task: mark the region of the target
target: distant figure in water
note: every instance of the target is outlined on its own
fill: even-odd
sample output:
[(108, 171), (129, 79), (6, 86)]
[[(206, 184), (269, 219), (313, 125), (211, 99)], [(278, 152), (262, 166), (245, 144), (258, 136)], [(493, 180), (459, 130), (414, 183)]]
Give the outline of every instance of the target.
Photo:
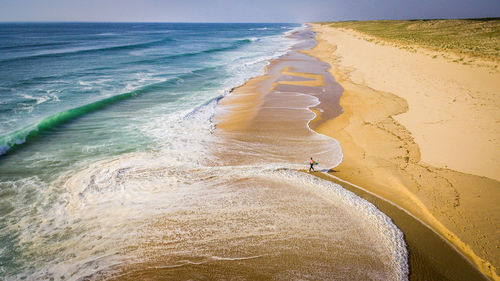
[(315, 171), (314, 168), (315, 162), (311, 156), (310, 161), (310, 165), (309, 172), (310, 172), (312, 171), (310, 170)]

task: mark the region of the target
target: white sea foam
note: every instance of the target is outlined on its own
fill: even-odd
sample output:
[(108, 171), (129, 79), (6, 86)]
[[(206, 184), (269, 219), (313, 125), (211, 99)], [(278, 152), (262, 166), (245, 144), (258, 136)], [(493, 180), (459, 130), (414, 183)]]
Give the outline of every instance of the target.
[[(222, 83), (223, 87), (218, 92), (200, 93), (200, 99), (209, 101), (199, 106), (178, 109), (177, 105), (165, 104), (149, 109), (154, 117), (139, 128), (144, 134), (154, 139), (157, 144), (153, 152), (132, 153), (94, 163), (76, 173), (64, 174), (48, 185), (34, 177), (11, 183), (12, 189), (35, 195), (38, 199), (32, 199), (36, 204), (19, 203), (20, 206), (35, 207), (35, 216), (15, 215), (21, 218), (9, 226), (20, 231), (19, 240), (28, 255), (44, 257), (32, 263), (32, 268), (11, 278), (15, 280), (27, 276), (34, 279), (64, 278), (77, 280), (122, 263), (127, 257), (126, 247), (138, 242), (144, 222), (156, 215), (166, 213), (173, 209), (182, 207), (183, 198), (191, 196), (188, 190), (210, 185), (215, 186), (252, 177), (262, 177), (272, 181), (283, 182), (309, 191), (344, 207), (368, 225), (379, 243), (377, 250), (385, 253), (388, 259), (384, 261), (393, 271), (394, 280), (406, 280), (408, 275), (407, 254), (402, 234), (387, 217), (372, 205), (337, 185), (297, 171), (281, 163), (259, 164), (243, 166), (224, 166), (216, 167), (208, 165), (213, 157), (209, 151), (218, 140), (213, 134), (214, 126), (211, 120), (216, 110), (218, 99), (231, 88), (239, 85), (251, 77), (262, 74), (270, 59), (283, 55), (292, 46), (292, 42), (278, 37), (259, 40), (252, 44), (278, 44), (269, 49), (275, 52), (270, 55), (244, 56), (237, 52), (227, 54), (229, 72), (236, 74)], [(126, 89), (131, 90), (155, 79), (148, 74), (138, 73), (135, 78), (137, 82), (127, 84)], [(261, 256), (237, 257), (227, 257), (211, 256), (206, 260), (241, 260), (258, 258)], [(82, 86), (94, 87), (107, 81), (82, 82)], [(99, 149), (98, 145), (88, 145), (82, 149), (88, 151)], [(186, 264), (174, 264), (173, 267), (182, 266)], [(186, 261), (187, 265), (195, 262)]]
[(53, 93), (49, 90), (47, 90), (47, 92), (50, 96), (52, 99), (52, 101), (56, 102), (60, 102), (60, 100), (58, 96), (54, 93)]
[(38, 96), (34, 96), (26, 94), (22, 94), (22, 95), (24, 98), (30, 100), (28, 99), (34, 100), (36, 101), (36, 105), (38, 105), (47, 101), (48, 101), (52, 100), (52, 96), (48, 95)]
[(388, 216), (379, 210), (372, 204), (339, 185), (305, 173), (299, 173), (294, 170), (282, 169), (270, 171), (273, 178), (285, 179), (291, 182), (295, 182), (302, 187), (307, 189), (316, 194), (320, 194), (326, 200), (341, 201), (353, 212), (363, 216), (363, 222), (371, 225), (371, 230), (377, 235), (380, 248), (391, 255), (391, 259), (384, 261), (388, 266), (394, 270), (392, 280), (407, 280), (409, 272), (408, 257), (408, 253), (403, 233), (397, 227)]
[[(392, 271), (390, 280), (406, 280), (408, 272), (407, 253), (402, 233), (394, 225), (389, 218), (369, 203), (335, 184), (301, 172), (268, 166), (220, 167), (197, 167), (193, 169), (185, 169), (185, 166), (176, 166), (175, 162), (167, 161), (159, 155), (149, 155), (143, 154), (99, 163), (71, 177), (66, 184), (71, 196), (65, 209), (53, 212), (58, 218), (49, 218), (50, 221), (58, 220), (71, 223), (77, 230), (79, 225), (84, 224), (89, 227), (100, 225), (100, 230), (94, 229), (91, 237), (77, 237), (86, 242), (83, 248), (74, 242), (67, 245), (73, 245), (71, 252), (84, 251), (88, 254), (80, 253), (76, 256), (89, 256), (84, 260), (72, 259), (68, 263), (76, 262), (79, 266), (56, 266), (67, 270), (73, 267), (78, 277), (90, 274), (97, 269), (105, 269), (120, 259), (110, 254), (94, 258), (89, 254), (97, 250), (107, 252), (114, 248), (113, 243), (120, 241), (121, 246), (133, 245), (136, 231), (134, 227), (141, 221), (163, 212), (168, 212), (170, 206), (164, 204), (171, 201), (177, 189), (199, 183), (204, 185), (231, 182), (247, 178), (258, 177), (303, 188), (345, 209), (350, 209), (350, 215), (359, 217), (371, 231), (378, 244), (374, 246), (383, 255), (379, 257)], [(101, 235), (107, 235), (106, 239), (95, 241), (88, 240)], [(89, 261), (93, 263), (93, 269), (81, 266)], [(120, 224), (121, 233), (116, 233), (112, 230)], [(51, 273), (56, 268), (47, 268)]]
[(79, 80), (78, 83), (79, 85), (84, 86), (91, 86), (92, 84), (92, 83), (85, 81), (83, 81)]
[(115, 33), (109, 32), (106, 32), (97, 34), (95, 35), (99, 36), (114, 36), (118, 35)]
[[(248, 178), (259, 177), (305, 189), (350, 211), (351, 216), (357, 216), (368, 225), (378, 243), (375, 248), (383, 254), (385, 264), (392, 270), (393, 280), (406, 280), (408, 275), (407, 254), (402, 234), (387, 217), (372, 205), (335, 184), (292, 169), (285, 168), (280, 164), (212, 167), (204, 165), (205, 160), (211, 158), (206, 152), (214, 139), (210, 119), (215, 113), (217, 98), (199, 107), (176, 114), (165, 115), (153, 121), (146, 131), (163, 144), (157, 151), (145, 153), (134, 153), (98, 162), (75, 174), (63, 177), (42, 189), (43, 197), (50, 198), (49, 194), (63, 194), (56, 202), (41, 200), (40, 213), (46, 219), (34, 225), (31, 218), (22, 219), (11, 226), (23, 230), (19, 242), (35, 242), (29, 251), (37, 252), (43, 246), (47, 263), (36, 265), (37, 270), (29, 275), (43, 279), (55, 276), (70, 276), (75, 279), (84, 278), (102, 270), (108, 270), (115, 265), (123, 263), (128, 257), (122, 249), (134, 245), (141, 232), (141, 224), (156, 215), (169, 212), (173, 208), (180, 208), (183, 196), (189, 196), (189, 190), (198, 186), (215, 186)], [(55, 236), (68, 235), (65, 239), (56, 243), (49, 243), (44, 237)], [(37, 180), (33, 178), (31, 183), (19, 183), (23, 188), (38, 186)], [(232, 260), (236, 258), (213, 257), (213, 259)], [(182, 266), (186, 264), (175, 264), (171, 266)]]

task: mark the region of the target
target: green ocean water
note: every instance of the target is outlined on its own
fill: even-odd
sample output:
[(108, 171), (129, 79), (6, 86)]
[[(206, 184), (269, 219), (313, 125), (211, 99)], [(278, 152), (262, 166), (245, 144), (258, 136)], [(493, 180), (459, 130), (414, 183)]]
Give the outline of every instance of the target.
[[(266, 277), (282, 280), (306, 279), (313, 275), (319, 279), (341, 278), (380, 280), (405, 280), (408, 274), (407, 253), (402, 234), (387, 217), (372, 205), (337, 185), (297, 171), (302, 163), (289, 163), (287, 147), (267, 146), (235, 139), (230, 144), (215, 133), (214, 115), (222, 110), (218, 103), (221, 98), (250, 78), (262, 74), (271, 60), (289, 52), (299, 39), (287, 36), (292, 32), (306, 29), (298, 24), (163, 24), (125, 23), (115, 24), (93, 23), (0, 24), (0, 280), (101, 280), (124, 272), (134, 277), (134, 265), (158, 279), (214, 279), (214, 270), (220, 270), (222, 278)], [(321, 146), (320, 153), (334, 165), (342, 158), (338, 141), (313, 133), (312, 138)], [(232, 166), (225, 163), (228, 147), (248, 160), (244, 164)], [(285, 136), (290, 143), (301, 144), (310, 141), (302, 136)], [(303, 111), (318, 102), (317, 98), (308, 95)], [(310, 31), (304, 40), (313, 40)], [(307, 96), (306, 92), (288, 94)], [(359, 262), (367, 266), (353, 266)]]

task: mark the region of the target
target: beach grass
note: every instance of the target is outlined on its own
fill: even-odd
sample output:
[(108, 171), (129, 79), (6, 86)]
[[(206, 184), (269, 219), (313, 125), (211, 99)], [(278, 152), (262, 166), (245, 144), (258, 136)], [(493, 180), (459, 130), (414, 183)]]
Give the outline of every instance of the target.
[(482, 19), (461, 19), (439, 20), (387, 20), (365, 21), (350, 21), (322, 23), (327, 24), (333, 27), (351, 29), (388, 41), (395, 43), (402, 43), (405, 45), (416, 45), (438, 51), (454, 52), (460, 55), (497, 60), (500, 60), (500, 18), (484, 18)]

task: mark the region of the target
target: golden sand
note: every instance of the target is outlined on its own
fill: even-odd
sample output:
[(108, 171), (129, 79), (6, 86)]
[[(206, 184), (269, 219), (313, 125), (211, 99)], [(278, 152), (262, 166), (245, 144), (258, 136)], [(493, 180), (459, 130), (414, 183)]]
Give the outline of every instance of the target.
[(309, 54), (329, 63), (332, 67), (331, 72), (344, 89), (340, 102), (345, 111), (341, 116), (324, 122), (316, 128), (318, 132), (332, 137), (340, 141), (344, 156), (342, 164), (336, 168), (335, 176), (360, 186), (400, 206), (429, 225), (461, 251), (485, 274), (494, 280), (499, 280), (500, 257), (498, 224), (500, 226), (500, 148), (500, 108), (499, 104), (500, 74), (490, 68), (457, 64), (422, 53), (413, 53), (388, 45), (380, 45), (366, 41), (363, 37), (352, 32), (313, 24), (319, 44)]
[[(244, 85), (235, 89), (220, 102), (220, 111), (215, 117), (216, 133), (224, 139), (220, 148), (215, 147), (213, 152), (227, 166), (258, 162), (258, 158), (275, 163), (298, 163), (331, 148), (333, 140), (312, 132), (309, 127), (325, 135), (333, 137), (341, 142), (344, 156), (342, 164), (328, 173), (316, 173), (319, 177), (336, 182), (372, 203), (389, 216), (404, 233), (409, 252), (410, 280), (484, 280), (478, 269), (496, 279), (495, 270), (488, 261), (495, 264), (498, 253), (495, 236), (498, 223), (498, 181), (431, 166), (420, 163), (420, 150), (408, 130), (391, 116), (408, 111), (407, 102), (396, 95), (371, 89), (365, 85), (352, 82), (346, 72), (339, 71), (335, 47), (322, 40), (319, 34), (320, 44), (309, 53), (333, 65), (330, 71), (345, 90), (340, 101), (344, 112), (338, 107), (339, 89), (324, 64), (308, 57), (299, 62), (295, 57), (281, 58), (272, 63), (265, 76), (253, 78)], [(216, 211), (212, 230), (203, 223), (201, 230), (190, 224), (185, 225), (186, 213), (184, 205), (179, 220), (183, 225), (179, 228), (193, 233), (195, 242), (187, 240), (179, 245), (171, 244), (179, 237), (170, 237), (162, 229), (177, 222), (170, 216), (157, 218), (153, 228), (159, 227), (164, 239), (145, 239), (151, 262), (133, 264), (120, 271), (115, 280), (163, 280), (168, 277), (182, 279), (219, 279), (228, 277), (258, 280), (293, 279), (288, 276), (275, 275), (282, 269), (293, 269), (319, 279), (327, 279), (337, 274), (341, 278), (364, 280), (369, 278), (355, 275), (367, 268), (380, 268), (361, 253), (349, 260), (332, 256), (330, 244), (334, 247), (339, 242), (328, 236), (318, 244), (317, 235), (337, 232), (321, 229), (334, 223), (335, 209), (314, 197), (280, 181), (269, 184), (274, 188), (266, 190), (262, 180), (255, 176), (238, 179), (219, 194), (210, 192), (203, 195), (213, 195), (213, 200), (201, 200), (214, 206), (201, 208), (203, 214)], [(293, 215), (282, 224), (292, 234), (308, 233), (307, 239), (291, 240), (279, 238), (272, 252), (285, 252), (277, 258), (262, 256), (270, 251), (268, 244), (257, 251), (245, 248), (257, 244), (254, 237), (262, 237), (262, 231), (248, 223), (260, 210), (269, 211), (261, 202), (268, 202), (268, 206), (281, 206), (279, 212), (266, 213), (273, 222), (285, 204)], [(181, 254), (194, 243), (212, 236), (213, 249), (222, 249), (220, 256), (240, 256), (245, 251), (244, 259), (223, 259), (213, 256), (208, 260), (191, 261), (183, 256), (173, 256), (165, 253), (178, 246)], [(229, 213), (218, 208), (226, 196), (230, 202), (247, 202), (257, 207)], [(338, 271), (339, 266), (347, 262), (355, 267), (345, 271)], [(220, 230), (229, 236), (242, 235), (225, 241), (220, 239)], [(248, 228), (238, 229), (226, 230), (236, 222)], [(443, 236), (470, 259), (465, 258), (441, 237)], [(318, 273), (316, 261), (321, 261), (325, 270)], [(310, 220), (317, 215), (325, 220), (321, 222)], [(206, 244), (200, 243), (200, 251), (207, 251)], [(316, 73), (307, 73), (312, 66), (316, 67)], [(329, 159), (325, 157), (318, 162), (326, 163)], [(337, 155), (334, 150), (324, 155)], [(285, 251), (298, 248), (298, 253)], [(242, 201), (241, 193), (249, 193)], [(188, 196), (192, 200), (203, 196)], [(364, 236), (362, 230), (354, 236)], [(468, 260), (475, 262), (475, 268)]]
[(324, 86), (325, 84), (323, 80), (323, 75), (309, 73), (295, 72), (291, 71), (292, 67), (284, 67), (280, 74), (296, 77), (306, 78), (311, 80), (296, 81), (292, 81), (288, 80), (278, 81), (277, 83), (284, 85), (288, 85), (307, 86), (315, 87)]
[[(228, 131), (232, 131), (248, 127), (257, 113), (263, 97), (263, 93), (267, 92), (269, 89), (261, 90), (257, 88), (262, 87), (262, 83), (269, 80), (269, 76), (263, 75), (250, 81), (243, 87), (239, 87), (232, 90), (231, 94), (221, 100), (220, 105), (226, 108), (227, 112), (222, 112), (217, 116), (220, 120), (217, 125), (220, 128)], [(227, 118), (227, 116), (231, 116), (231, 118)]]
[(363, 85), (381, 92), (391, 93), (404, 99), (408, 106), (406, 110), (392, 116), (396, 121), (410, 131), (419, 148), (421, 156), (420, 162), (441, 168), (446, 168), (469, 174), (488, 177), (500, 181), (500, 97), (500, 71), (484, 66), (479, 60), (467, 65), (445, 59), (453, 54), (425, 50), (412, 52), (387, 44), (377, 44), (359, 32), (341, 30), (324, 26), (316, 26), (322, 40), (328, 43), (335, 52), (328, 60), (335, 63), (335, 68), (349, 80), (358, 85)]
[[(410, 211), (418, 210), (418, 218), (432, 216), (420, 199), (399, 185), (386, 189), (382, 186), (373, 184), (372, 190), (384, 191), (376, 193), (396, 203), (396, 205), (361, 190), (350, 183), (327, 176), (321, 172), (316, 174), (321, 177), (338, 183), (374, 204), (392, 218), (398, 227), (404, 231), (410, 254), (410, 280), (483, 280), (483, 278), (468, 261), (427, 226), (443, 225), (435, 219), (432, 224), (427, 220), (423, 223), (397, 206), (401, 206)], [(295, 122), (288, 123), (274, 122), (275, 118), (290, 120), (296, 118), (295, 114), (288, 112), (281, 112), (284, 116), (274, 115), (267, 109), (288, 104), (293, 100), (286, 98), (277, 99), (278, 94), (272, 92), (278, 87), (286, 86), (289, 91), (309, 93), (322, 84), (317, 82), (327, 80), (325, 72), (320, 79), (316, 73), (297, 72), (294, 68), (296, 60), (277, 59), (269, 69), (266, 78), (259, 77), (252, 79), (234, 91), (221, 102), (222, 108), (226, 108), (222, 115), (216, 116), (217, 127), (231, 133), (238, 131), (243, 133), (237, 137), (252, 140), (251, 136), (263, 133), (260, 129), (265, 128), (264, 134), (271, 131), (274, 136), (278, 132), (292, 126)], [(344, 152), (344, 162), (330, 174), (344, 178), (348, 171), (354, 174), (363, 175), (357, 179), (368, 178), (360, 185), (371, 184), (374, 178), (366, 177), (367, 174), (381, 173), (377, 179), (386, 184), (385, 179), (391, 180), (390, 174), (397, 169), (386, 171), (365, 166), (362, 159), (365, 152), (350, 142), (341, 139)], [(352, 108), (344, 108), (345, 112), (339, 116), (326, 112), (339, 101), (330, 98), (336, 94), (334, 89), (330, 92), (318, 95), (324, 97), (319, 105), (308, 108), (315, 114), (315, 118), (309, 122), (309, 126), (319, 132), (331, 136), (326, 130), (332, 129), (332, 124), (339, 127), (332, 131), (341, 132), (343, 127), (348, 125), (345, 121), (352, 117)], [(403, 99), (387, 94), (389, 98), (365, 104), (365, 99), (351, 99), (352, 107), (359, 106), (359, 110), (375, 117), (387, 117), (388, 112), (403, 112), (406, 108), (406, 103)], [(401, 141), (397, 139), (387, 144), (387, 140), (365, 135), (367, 143), (378, 142), (377, 147), (388, 145), (384, 152), (392, 151), (396, 156), (402, 149), (394, 149), (393, 145), (400, 145)], [(242, 116), (250, 116), (238, 111), (242, 108), (250, 108), (252, 112), (251, 119), (241, 120)], [(242, 94), (255, 94), (251, 104), (244, 104), (248, 99), (237, 99)], [(284, 133), (292, 137), (300, 131), (292, 127)], [(418, 153), (418, 148), (415, 144), (411, 146), (407, 145), (403, 148)], [(346, 98), (352, 96), (348, 93), (342, 97), (343, 105)], [(435, 181), (433, 174), (427, 175), (430, 181)], [(303, 147), (315, 147), (303, 141)], [(228, 122), (234, 122), (235, 126), (227, 127)], [(258, 87), (259, 83), (267, 84), (267, 87)], [(394, 126), (405, 129), (394, 121)], [(277, 79), (279, 73), (285, 79)], [(361, 160), (353, 162), (359, 155)], [(228, 158), (227, 149), (223, 154)], [(318, 47), (313, 50), (313, 54), (318, 51)], [(307, 79), (298, 81), (292, 78)], [(315, 80), (314, 86), (310, 82)], [(281, 83), (285, 81), (294, 83)], [(346, 169), (346, 163), (350, 165)]]

